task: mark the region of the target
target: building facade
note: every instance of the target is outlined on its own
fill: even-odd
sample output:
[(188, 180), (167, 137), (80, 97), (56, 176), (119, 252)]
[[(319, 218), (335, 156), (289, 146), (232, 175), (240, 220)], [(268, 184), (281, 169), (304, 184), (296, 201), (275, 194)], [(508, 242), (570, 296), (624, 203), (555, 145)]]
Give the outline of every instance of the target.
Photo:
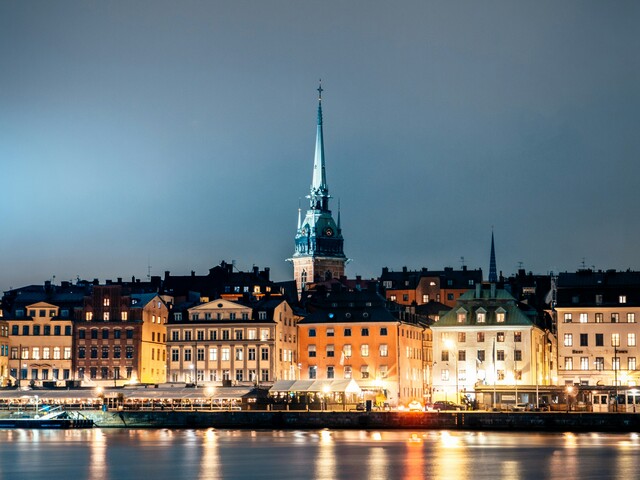
[[(462, 295), (457, 301), (456, 306), (432, 325), (434, 365), (433, 372), (433, 399), (461, 403), (466, 400), (472, 401), (476, 399), (476, 388), (494, 386), (504, 387), (509, 386), (514, 389), (504, 399), (512, 404), (532, 401), (526, 387), (552, 384), (555, 378), (554, 340), (552, 334), (537, 325), (537, 311), (523, 304), (519, 304), (506, 290), (497, 288), (495, 284), (477, 284), (476, 288)], [(483, 403), (503, 404), (503, 399), (487, 399)]]
[(209, 302), (198, 304), (180, 311), (175, 311), (167, 329), (168, 376), (170, 382), (182, 382), (191, 384), (236, 385), (270, 384), (279, 379), (295, 379), (297, 372), (296, 356), (297, 334), (296, 328), (297, 318), (287, 301), (279, 297), (265, 298), (245, 304), (220, 298)]
[(36, 302), (17, 309), (11, 317), (7, 319), (9, 330), (9, 373), (12, 383), (22, 386), (42, 386), (72, 379), (72, 320), (67, 309), (63, 314), (59, 306), (46, 302)]
[(166, 350), (164, 344), (166, 337), (166, 328), (168, 309), (162, 298), (154, 294), (139, 294), (124, 295), (122, 285), (94, 285), (90, 295), (85, 297), (83, 307), (77, 316), (74, 332), (75, 379), (86, 385), (112, 385), (117, 386), (134, 383), (160, 383), (166, 381)]
[(557, 280), (557, 303), (553, 312), (557, 323), (558, 338), (559, 384), (564, 385), (597, 386), (619, 386), (632, 387), (640, 384), (640, 372), (638, 362), (640, 358), (640, 272), (628, 272), (582, 270), (575, 273), (561, 273)]
[(329, 208), (329, 192), (326, 178), (323, 136), (322, 103), (322, 90), (320, 86), (318, 106), (316, 144), (311, 188), (308, 196), (309, 202), (309, 207), (303, 220), (299, 209), (294, 254), (290, 260), (293, 264), (294, 276), (299, 299), (307, 283), (314, 283), (344, 276), (347, 259), (343, 250), (344, 241), (340, 224), (340, 216), (338, 212), (338, 222), (335, 221)]
[(354, 379), (365, 394), (388, 403), (393, 406), (406, 405), (413, 400), (423, 401), (425, 390), (425, 364), (426, 358), (424, 336), (426, 326), (413, 317), (403, 316), (401, 311), (396, 315), (386, 308), (384, 298), (375, 292), (354, 291), (350, 292), (333, 292), (309, 305), (311, 312), (298, 324), (300, 370), (302, 379)]

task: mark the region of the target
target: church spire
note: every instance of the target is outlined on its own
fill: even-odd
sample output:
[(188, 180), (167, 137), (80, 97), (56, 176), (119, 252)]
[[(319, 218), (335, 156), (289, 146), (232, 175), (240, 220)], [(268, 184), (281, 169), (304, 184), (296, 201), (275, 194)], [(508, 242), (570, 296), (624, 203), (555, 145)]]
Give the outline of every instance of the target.
[(326, 179), (323, 134), (322, 103), (322, 87), (320, 82), (318, 89), (318, 103), (317, 126), (316, 142), (314, 160), (312, 183), (309, 196), (310, 200), (310, 205), (312, 209), (316, 209), (327, 210), (329, 197)]
[(492, 229), (491, 243), (490, 264), (489, 272), (489, 276), (488, 281), (494, 283), (498, 281), (497, 274), (496, 259), (495, 255), (494, 236)]

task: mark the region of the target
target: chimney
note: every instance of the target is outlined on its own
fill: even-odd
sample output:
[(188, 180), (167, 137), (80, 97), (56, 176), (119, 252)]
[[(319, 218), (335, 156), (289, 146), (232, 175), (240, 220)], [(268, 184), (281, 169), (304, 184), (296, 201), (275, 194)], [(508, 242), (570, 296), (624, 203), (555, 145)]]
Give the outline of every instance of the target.
[(405, 266), (404, 265), (402, 269), (403, 273), (407, 273), (407, 267)]

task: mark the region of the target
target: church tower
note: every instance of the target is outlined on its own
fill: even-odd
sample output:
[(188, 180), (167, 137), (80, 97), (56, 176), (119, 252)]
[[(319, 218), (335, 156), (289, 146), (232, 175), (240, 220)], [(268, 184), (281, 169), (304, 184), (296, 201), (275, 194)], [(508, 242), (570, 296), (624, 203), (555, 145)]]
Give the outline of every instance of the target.
[(492, 283), (497, 283), (498, 279), (497, 273), (496, 256), (495, 254), (494, 235), (492, 230), (491, 242), (490, 261), (489, 276), (488, 280)]
[(334, 221), (329, 205), (329, 192), (326, 179), (323, 134), (322, 103), (322, 85), (319, 87), (316, 142), (313, 169), (312, 182), (309, 195), (309, 207), (303, 220), (299, 208), (298, 215), (298, 223), (295, 238), (295, 250), (291, 259), (294, 269), (294, 275), (299, 299), (307, 283), (317, 282), (340, 277), (344, 275), (347, 259), (343, 251), (343, 238), (340, 225), (340, 215), (338, 211), (338, 223)]

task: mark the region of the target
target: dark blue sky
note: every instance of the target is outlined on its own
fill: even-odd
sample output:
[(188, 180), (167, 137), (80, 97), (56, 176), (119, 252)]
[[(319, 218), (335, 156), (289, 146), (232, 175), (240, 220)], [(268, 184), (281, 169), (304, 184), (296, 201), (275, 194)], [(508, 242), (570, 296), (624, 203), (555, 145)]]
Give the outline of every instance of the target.
[(340, 198), (349, 276), (377, 276), (382, 268), (459, 267), (462, 255), (468, 267), (488, 269), (491, 227), (495, 228), (498, 269), (511, 274), (519, 265), (538, 273), (587, 267), (639, 269), (640, 141), (640, 3), (633, 1), (500, 1), (255, 1), (157, 1), (7, 1), (0, 3), (0, 223), (0, 290), (54, 279), (144, 277), (150, 261), (152, 274), (204, 272), (222, 260), (235, 260), (240, 269), (269, 266), (276, 281), (292, 278), (292, 268), (284, 260), (292, 254), (299, 199), (309, 192), (315, 137), (317, 81), (322, 77), (327, 177), (335, 211)]

